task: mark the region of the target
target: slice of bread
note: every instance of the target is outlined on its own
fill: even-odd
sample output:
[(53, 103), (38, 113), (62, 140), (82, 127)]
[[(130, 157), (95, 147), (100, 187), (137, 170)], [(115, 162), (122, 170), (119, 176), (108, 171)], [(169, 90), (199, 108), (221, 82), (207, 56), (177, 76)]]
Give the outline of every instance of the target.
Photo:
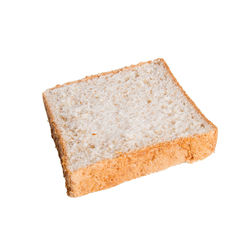
[(156, 60), (134, 65), (117, 70), (88, 77), (78, 81), (72, 82), (46, 90), (43, 94), (43, 98), (49, 121), (53, 138), (59, 153), (64, 173), (68, 195), (73, 197), (108, 188), (129, 180), (155, 172), (180, 163), (200, 160), (211, 154), (215, 149), (217, 138), (217, 129), (199, 110), (178, 83), (163, 59)]

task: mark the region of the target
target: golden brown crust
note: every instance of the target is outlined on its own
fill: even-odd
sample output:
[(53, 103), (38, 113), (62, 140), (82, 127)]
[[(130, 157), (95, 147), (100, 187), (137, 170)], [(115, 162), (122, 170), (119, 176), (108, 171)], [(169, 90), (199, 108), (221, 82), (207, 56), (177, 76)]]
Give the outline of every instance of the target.
[(46, 98), (45, 94), (43, 92), (43, 99), (45, 108), (48, 118), (51, 130), (51, 135), (54, 140), (60, 158), (64, 176), (66, 181), (66, 187), (68, 191), (69, 192), (70, 192), (72, 184), (71, 183), (71, 172), (67, 167), (67, 161), (68, 163), (67, 157), (65, 144), (63, 140), (59, 130), (57, 127), (56, 123), (54, 122), (54, 118), (47, 101)]
[[(169, 142), (165, 142), (154, 145), (135, 151), (121, 154), (117, 157), (113, 159), (106, 159), (83, 168), (81, 168), (72, 172), (67, 168), (67, 154), (65, 148), (65, 144), (55, 123), (45, 96), (43, 93), (43, 98), (51, 129), (52, 136), (55, 142), (61, 161), (66, 182), (67, 194), (72, 197), (77, 197), (89, 193), (109, 188), (129, 180), (155, 172), (159, 171), (168, 167), (185, 162), (192, 162), (203, 159), (211, 154), (215, 149), (218, 132), (217, 127), (208, 120), (201, 112), (185, 92), (179, 84), (163, 59), (158, 59), (163, 62), (165, 67), (172, 77), (174, 81), (197, 111), (211, 126), (213, 128), (207, 133), (185, 138), (180, 138)], [(104, 75), (117, 73), (123, 70), (132, 68), (153, 61), (149, 61), (116, 70), (87, 77), (81, 80), (67, 83), (63, 85), (58, 85), (53, 88), (55, 88), (76, 83)]]
[(104, 160), (98, 163), (96, 163), (85, 168), (81, 168), (73, 172), (71, 177), (72, 183), (71, 190), (68, 191), (68, 195), (74, 197), (80, 196), (89, 193), (109, 188), (129, 180), (155, 172), (162, 170), (171, 166), (186, 162), (191, 162), (203, 159), (211, 154), (215, 148), (217, 137), (217, 130), (211, 130), (209, 133), (186, 138), (182, 138), (169, 142), (162, 143), (144, 148), (134, 152), (124, 153), (117, 158)]

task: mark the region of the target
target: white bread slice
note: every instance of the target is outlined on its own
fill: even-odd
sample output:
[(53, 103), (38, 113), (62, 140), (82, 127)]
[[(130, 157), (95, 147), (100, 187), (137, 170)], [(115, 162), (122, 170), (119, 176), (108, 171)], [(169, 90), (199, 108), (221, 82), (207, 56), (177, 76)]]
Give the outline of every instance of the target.
[(49, 121), (53, 138), (59, 153), (64, 173), (68, 195), (73, 197), (108, 188), (129, 180), (184, 162), (191, 162), (203, 159), (214, 151), (217, 140), (217, 129), (200, 111), (183, 90), (174, 77), (169, 68), (162, 58), (109, 72), (87, 77), (81, 80), (60, 85), (47, 90), (42, 94)]

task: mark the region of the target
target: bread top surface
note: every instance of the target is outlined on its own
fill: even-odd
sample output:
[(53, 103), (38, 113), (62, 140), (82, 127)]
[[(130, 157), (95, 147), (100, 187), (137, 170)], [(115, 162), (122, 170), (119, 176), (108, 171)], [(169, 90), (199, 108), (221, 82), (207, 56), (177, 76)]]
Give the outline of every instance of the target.
[(188, 137), (193, 135), (206, 133), (213, 129), (213, 125), (207, 121), (191, 102), (176, 83), (173, 77), (162, 59), (155, 60), (112, 72), (102, 74), (84, 79), (71, 84), (67, 84), (44, 91), (44, 95), (52, 113), (53, 118), (65, 144), (68, 162), (68, 170), (73, 171), (102, 160), (116, 157), (118, 153), (125, 153), (163, 142), (170, 141), (182, 137)]

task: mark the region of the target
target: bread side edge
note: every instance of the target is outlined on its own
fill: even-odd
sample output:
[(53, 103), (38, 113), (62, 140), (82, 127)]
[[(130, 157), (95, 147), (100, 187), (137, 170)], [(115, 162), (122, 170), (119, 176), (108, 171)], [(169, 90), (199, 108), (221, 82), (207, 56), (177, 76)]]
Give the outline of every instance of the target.
[(72, 181), (71, 190), (68, 190), (68, 195), (72, 197), (78, 197), (89, 193), (98, 191), (112, 187), (127, 181), (159, 171), (178, 164), (186, 162), (191, 163), (205, 158), (214, 152), (217, 139), (217, 130), (213, 129), (207, 133), (184, 138), (180, 138), (172, 141), (166, 142), (151, 146), (149, 146), (139, 150), (127, 153), (123, 153), (118, 157), (111, 159), (107, 159), (83, 168), (81, 168), (72, 172)]
[(68, 193), (69, 192), (71, 191), (71, 172), (67, 167), (67, 162), (68, 162), (66, 149), (65, 144), (58, 128), (54, 120), (54, 118), (49, 105), (46, 99), (46, 96), (45, 91), (42, 95), (43, 100), (48, 119), (50, 125), (51, 131), (51, 135), (55, 143), (61, 163), (65, 180), (65, 185)]

